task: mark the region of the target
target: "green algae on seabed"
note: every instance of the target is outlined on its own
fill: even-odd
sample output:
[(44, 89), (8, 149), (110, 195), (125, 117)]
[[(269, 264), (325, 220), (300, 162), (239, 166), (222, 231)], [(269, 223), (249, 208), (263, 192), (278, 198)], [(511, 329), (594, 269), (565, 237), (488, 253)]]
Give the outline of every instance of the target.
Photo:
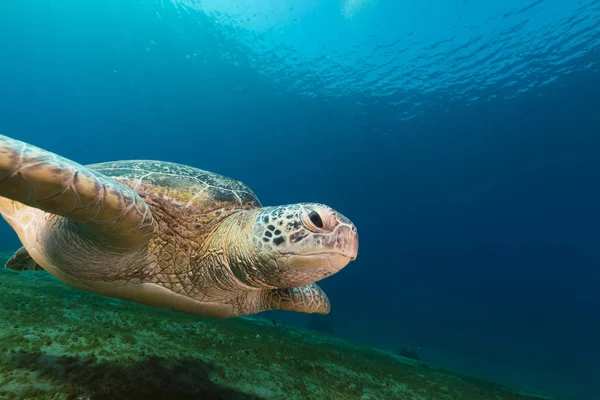
[(0, 399), (183, 399), (308, 399), (489, 400), (532, 400), (540, 397), (513, 392), (506, 388), (379, 351), (320, 335), (315, 332), (274, 325), (267, 321), (255, 318), (242, 318), (231, 320), (215, 320), (98, 296), (71, 288), (43, 272), (24, 272), (19, 274), (2, 269), (0, 275)]

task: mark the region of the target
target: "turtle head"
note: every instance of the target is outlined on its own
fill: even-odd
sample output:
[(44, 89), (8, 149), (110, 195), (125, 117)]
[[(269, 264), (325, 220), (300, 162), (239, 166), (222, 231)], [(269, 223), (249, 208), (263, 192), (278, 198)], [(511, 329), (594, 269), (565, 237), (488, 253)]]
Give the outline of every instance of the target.
[(263, 208), (256, 218), (253, 225), (253, 243), (259, 257), (262, 261), (265, 283), (279, 287), (297, 287), (314, 282), (336, 273), (357, 257), (358, 247), (358, 239), (357, 230), (350, 220), (328, 206), (314, 203), (301, 203), (290, 205)]

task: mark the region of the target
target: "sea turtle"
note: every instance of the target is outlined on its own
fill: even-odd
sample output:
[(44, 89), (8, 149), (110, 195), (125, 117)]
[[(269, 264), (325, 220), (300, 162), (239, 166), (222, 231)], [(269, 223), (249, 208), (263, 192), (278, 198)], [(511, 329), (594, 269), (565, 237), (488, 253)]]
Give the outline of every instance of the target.
[(137, 160), (108, 162), (84, 166), (26, 143), (0, 135), (0, 212), (19, 236), (23, 246), (7, 264), (8, 269), (32, 269), (37, 265), (68, 284), (93, 293), (186, 312), (221, 318), (237, 317), (274, 309), (327, 314), (331, 308), (328, 298), (315, 282), (337, 272), (357, 257), (358, 245), (357, 229), (350, 220), (324, 204), (306, 203), (269, 207), (262, 207), (254, 192), (242, 183), (227, 177), (188, 166), (168, 162)]

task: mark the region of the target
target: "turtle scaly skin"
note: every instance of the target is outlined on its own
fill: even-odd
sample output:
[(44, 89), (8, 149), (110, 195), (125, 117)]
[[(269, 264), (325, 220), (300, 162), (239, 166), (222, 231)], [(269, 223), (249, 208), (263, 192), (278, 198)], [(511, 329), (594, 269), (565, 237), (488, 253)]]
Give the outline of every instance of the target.
[[(340, 213), (323, 204), (303, 203), (273, 207), (262, 207), (256, 195), (242, 183), (223, 176), (191, 167), (167, 162), (140, 160), (108, 162), (85, 167), (46, 151), (0, 135), (0, 211), (18, 235), (25, 247), (8, 267), (34, 263), (70, 285), (102, 295), (126, 299), (155, 306), (216, 317), (233, 317), (273, 309), (307, 312), (327, 313), (330, 309), (329, 299), (315, 283), (337, 272), (356, 258), (358, 247), (356, 227)], [(33, 261), (27, 263), (27, 252)]]

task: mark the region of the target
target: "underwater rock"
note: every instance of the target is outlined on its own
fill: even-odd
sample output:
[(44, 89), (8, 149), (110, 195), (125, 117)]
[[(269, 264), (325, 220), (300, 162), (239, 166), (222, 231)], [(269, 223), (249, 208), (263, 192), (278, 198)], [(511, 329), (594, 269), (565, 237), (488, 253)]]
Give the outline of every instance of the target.
[(397, 352), (398, 355), (418, 361), (421, 360), (420, 353), (420, 348), (413, 349), (405, 347), (401, 347)]
[(390, 353), (356, 345), (311, 331), (286, 327), (258, 318), (241, 318), (230, 320), (215, 320), (98, 296), (71, 288), (43, 272), (27, 271), (16, 274), (1, 270), (0, 278), (0, 398), (29, 399), (163, 399), (308, 399), (483, 400), (532, 400), (542, 398), (516, 392), (504, 387), (428, 365)]

